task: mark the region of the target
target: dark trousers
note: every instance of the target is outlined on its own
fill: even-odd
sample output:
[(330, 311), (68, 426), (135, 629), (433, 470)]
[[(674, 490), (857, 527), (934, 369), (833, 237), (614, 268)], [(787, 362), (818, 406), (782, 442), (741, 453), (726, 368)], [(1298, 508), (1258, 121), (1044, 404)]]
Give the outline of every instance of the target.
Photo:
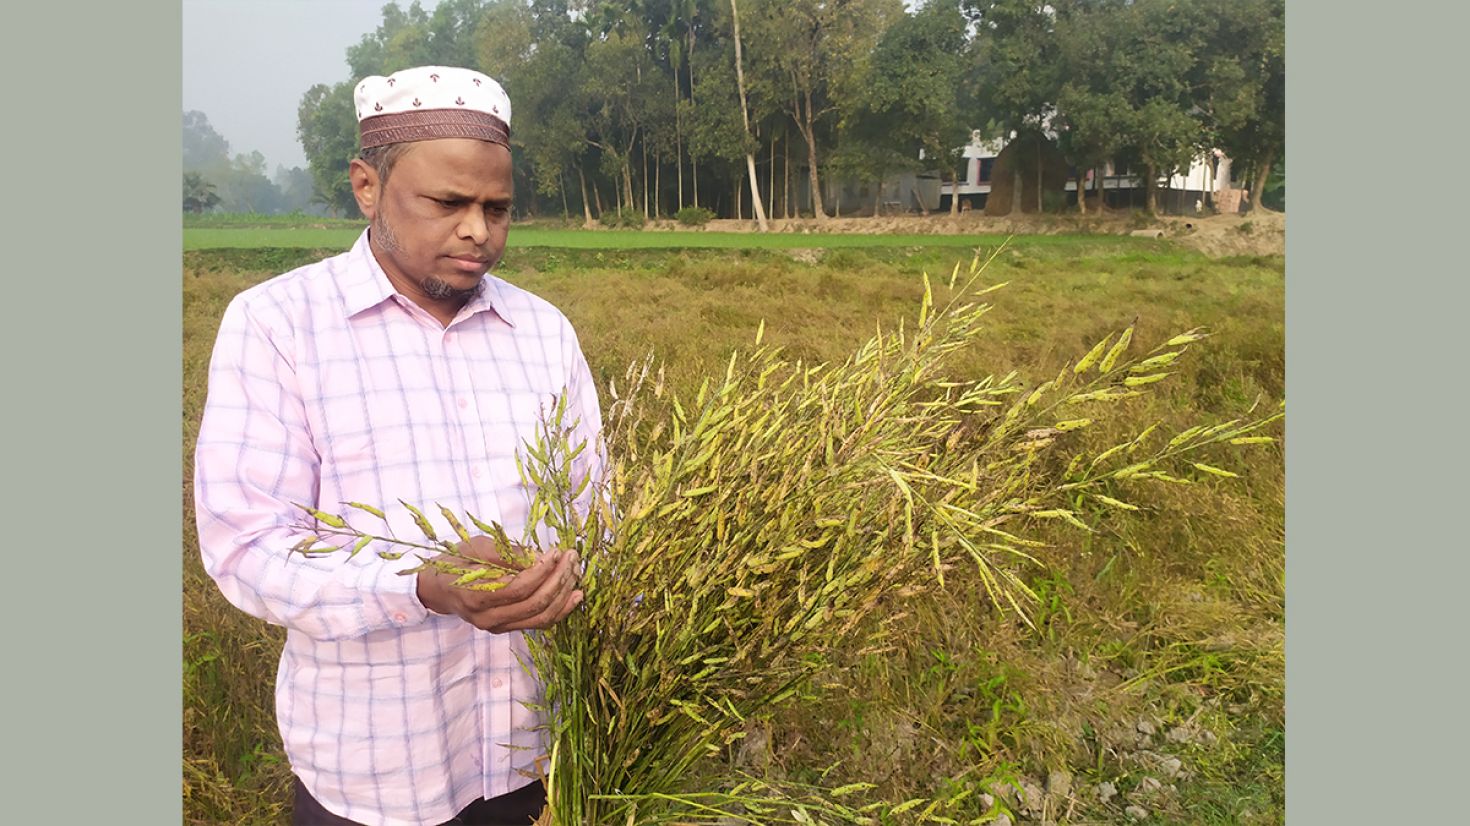
[[(544, 784), (539, 780), (516, 790), (488, 800), (481, 798), (471, 803), (443, 826), (528, 826), (539, 816), (546, 802)], [(292, 826), (373, 826), (370, 824), (359, 824), (331, 813), (312, 797), (298, 778), (293, 778), (294, 782)]]

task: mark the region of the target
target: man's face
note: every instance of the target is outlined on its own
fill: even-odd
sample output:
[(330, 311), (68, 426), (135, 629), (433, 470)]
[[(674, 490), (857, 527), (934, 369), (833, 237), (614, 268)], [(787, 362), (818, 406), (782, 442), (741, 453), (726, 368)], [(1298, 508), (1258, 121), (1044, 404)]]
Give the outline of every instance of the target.
[(414, 143), (395, 163), (386, 183), (363, 161), (353, 161), (350, 174), (360, 208), (370, 220), (369, 239), (377, 259), (397, 290), (432, 312), (455, 310), (480, 287), (484, 274), (499, 262), (506, 242), (513, 191), (510, 151), (500, 145), (474, 139), (439, 139)]

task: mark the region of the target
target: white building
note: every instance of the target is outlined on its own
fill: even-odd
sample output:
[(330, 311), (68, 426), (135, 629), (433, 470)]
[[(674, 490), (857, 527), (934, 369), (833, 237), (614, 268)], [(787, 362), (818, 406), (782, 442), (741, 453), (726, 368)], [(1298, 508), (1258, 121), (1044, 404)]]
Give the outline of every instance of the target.
[[(1216, 201), (1215, 194), (1231, 189), (1229, 177), (1230, 161), (1218, 149), (1193, 160), (1187, 173), (1158, 178), (1156, 195), (1159, 211), (1173, 213), (1194, 212), (1197, 202), (1200, 208)], [(973, 130), (970, 142), (961, 149), (964, 158), (957, 187), (946, 181), (940, 185), (940, 210), (946, 210), (957, 189), (962, 205), (974, 209), (982, 209), (990, 192), (995, 161), (1008, 141), (1004, 137), (986, 141), (979, 130)], [(1110, 206), (1143, 206), (1145, 191), (1140, 175), (1126, 168), (1118, 169), (1109, 161), (1101, 171), (1104, 200)], [(1070, 169), (1065, 187), (1069, 204), (1076, 204), (1076, 172)], [(1096, 190), (1093, 170), (1087, 170), (1085, 184), (1090, 198)]]

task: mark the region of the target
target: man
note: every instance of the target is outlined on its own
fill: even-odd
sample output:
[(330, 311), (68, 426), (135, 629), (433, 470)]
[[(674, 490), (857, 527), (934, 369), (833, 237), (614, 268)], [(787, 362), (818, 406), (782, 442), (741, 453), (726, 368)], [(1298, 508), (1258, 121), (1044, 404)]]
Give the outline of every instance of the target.
[[(568, 393), (568, 419), (580, 421), (574, 439), (595, 439), (601, 420), (596, 391), (573, 329), (562, 314), (546, 302), (489, 274), (505, 249), (512, 195), (508, 99), (497, 82), (477, 72), (452, 67), (421, 67), (363, 80), (355, 90), (363, 155), (349, 164), (353, 192), (370, 225), (350, 251), (271, 279), (236, 296), (223, 316), (211, 363), (208, 395), (196, 451), (196, 505), (204, 566), (232, 605), (288, 629), (276, 689), (278, 724), (296, 780), (295, 822), (346, 824), (529, 823), (545, 802), (535, 763), (546, 752), (537, 715), (522, 704), (538, 699), (537, 685), (523, 666), (523, 630), (549, 628), (579, 604), (577, 554), (552, 548), (495, 593), (454, 588), (443, 574), (398, 575), (416, 559), (388, 563), (370, 551), (311, 558), (290, 551), (304, 535), (298, 502), (339, 514), (347, 501), (379, 505), (397, 537), (421, 536), (403, 502), (420, 506), (446, 537), (454, 535), (436, 506), (502, 524), (512, 538), (525, 532), (530, 496), (520, 481), (514, 457), (555, 394)], [(476, 536), (459, 549), (479, 559), (497, 559), (491, 541)], [(598, 450), (584, 450), (572, 472), (600, 474)], [(549, 549), (547, 537), (529, 536), (526, 544)]]

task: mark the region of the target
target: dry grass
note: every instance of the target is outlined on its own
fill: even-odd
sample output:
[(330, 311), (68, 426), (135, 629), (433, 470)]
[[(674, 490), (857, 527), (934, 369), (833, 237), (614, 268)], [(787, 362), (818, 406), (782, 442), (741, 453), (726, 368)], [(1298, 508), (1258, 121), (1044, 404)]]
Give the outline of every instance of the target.
[[(949, 796), (962, 820), (983, 815), (980, 796), (1006, 778), (1042, 780), (1050, 769), (1066, 768), (1074, 777), (1072, 793), (1044, 803), (1051, 818), (1120, 820), (1123, 799), (1100, 804), (1091, 784), (1108, 781), (1123, 794), (1133, 790), (1163, 822), (1278, 822), (1282, 816), (1284, 473), (1278, 446), (1228, 457), (1245, 477), (1184, 487), (1163, 485), (1131, 500), (1146, 510), (1123, 521), (1099, 512), (1103, 533), (1086, 537), (1059, 528), (1030, 582), (1046, 600), (1035, 632), (971, 599), (962, 580), (899, 622), (887, 653), (834, 656), (817, 682), (843, 685), (776, 710), (767, 722), (769, 750), (732, 751), (728, 761), (795, 781), (872, 780), (883, 797)], [(767, 340), (806, 360), (840, 361), (881, 322), (911, 314), (921, 291), (920, 269), (947, 276), (956, 254), (940, 250), (832, 250), (810, 264), (778, 252), (647, 252), (616, 254), (567, 250), (517, 250), (504, 275), (554, 302), (572, 317), (596, 374), (604, 383), (651, 350), (667, 361), (669, 382), (688, 396), (702, 376), (721, 371), (731, 347), (746, 347), (755, 325), (764, 318)], [(1030, 378), (1047, 376), (1110, 331), (1134, 321), (1149, 340), (1199, 324), (1216, 330), (1159, 396), (1138, 400), (1129, 418), (1177, 424), (1235, 417), (1257, 397), (1274, 404), (1284, 393), (1284, 282), (1280, 257), (1215, 260), (1180, 252), (1151, 252), (1081, 245), (1010, 250), (996, 264), (995, 279), (1012, 281), (987, 319), (991, 330), (966, 358), (978, 373), (1024, 367)], [(290, 775), (282, 764), (270, 703), (281, 635), (227, 606), (199, 568), (185, 469), (185, 816), (192, 822), (280, 822)], [(310, 251), (185, 254), (185, 449), (192, 453), (209, 347), (224, 302), (242, 287), (315, 256)], [(1156, 765), (1160, 753), (1181, 759), (1188, 778), (1162, 776)], [(1143, 793), (1145, 776), (1164, 780), (1161, 791)], [(1119, 433), (1089, 432), (1097, 447)], [(1156, 728), (1152, 739), (1138, 731), (1140, 720)]]

